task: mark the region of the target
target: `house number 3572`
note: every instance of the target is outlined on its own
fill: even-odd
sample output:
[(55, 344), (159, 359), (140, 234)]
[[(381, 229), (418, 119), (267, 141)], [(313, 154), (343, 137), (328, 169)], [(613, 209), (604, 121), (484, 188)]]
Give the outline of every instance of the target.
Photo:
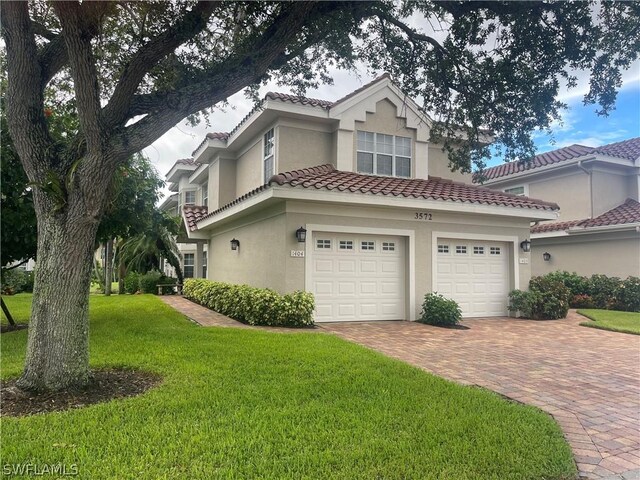
[(414, 219), (419, 220), (423, 220), (428, 221), (432, 220), (432, 215), (431, 213), (421, 212), (415, 212), (415, 214)]

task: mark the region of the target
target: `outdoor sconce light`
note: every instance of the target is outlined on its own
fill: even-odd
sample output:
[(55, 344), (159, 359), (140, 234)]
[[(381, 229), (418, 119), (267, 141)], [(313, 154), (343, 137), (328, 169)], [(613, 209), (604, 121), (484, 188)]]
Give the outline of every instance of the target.
[(551, 258), (551, 254), (547, 252), (543, 253), (543, 260), (545, 261), (549, 261)]
[(231, 249), (231, 250), (235, 251), (239, 248), (240, 244), (239, 240), (238, 240), (234, 238), (230, 241)]
[(531, 241), (527, 239), (520, 243), (520, 248), (525, 252), (530, 252), (531, 246)]
[(300, 228), (296, 230), (295, 234), (298, 242), (303, 243), (306, 241), (306, 237), (307, 231), (304, 227), (301, 226)]

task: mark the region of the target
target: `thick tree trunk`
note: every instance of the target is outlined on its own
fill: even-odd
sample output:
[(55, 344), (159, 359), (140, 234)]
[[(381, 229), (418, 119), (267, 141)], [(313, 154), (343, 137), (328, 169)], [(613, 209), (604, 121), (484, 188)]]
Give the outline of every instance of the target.
[(110, 239), (106, 241), (105, 256), (104, 274), (105, 280), (105, 295), (110, 296), (112, 292), (113, 268), (113, 241), (114, 240)]
[(35, 271), (34, 293), (24, 372), (16, 385), (25, 390), (52, 391), (86, 386), (90, 381), (88, 340), (89, 336), (88, 305), (93, 251), (98, 222), (76, 212), (80, 209), (73, 208), (65, 215), (56, 215), (40, 211), (38, 217), (38, 267)]

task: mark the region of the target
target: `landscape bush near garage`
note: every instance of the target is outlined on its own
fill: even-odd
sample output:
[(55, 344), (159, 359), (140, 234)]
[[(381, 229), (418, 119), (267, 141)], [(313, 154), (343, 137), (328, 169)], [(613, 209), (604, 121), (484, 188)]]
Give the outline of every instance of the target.
[(632, 277), (622, 280), (616, 277), (608, 277), (604, 275), (595, 274), (590, 277), (585, 277), (564, 271), (557, 271), (546, 275), (532, 278), (529, 284), (529, 291), (513, 290), (509, 295), (509, 311), (518, 312), (522, 317), (536, 319), (556, 319), (566, 317), (569, 308), (594, 308), (636, 312), (640, 312), (640, 278)]
[(189, 279), (184, 283), (183, 295), (191, 300), (215, 311), (250, 325), (299, 327), (310, 326), (314, 324), (313, 313), (315, 306), (313, 294), (307, 292), (297, 291), (289, 294), (281, 295), (273, 290), (206, 280), (202, 279)]
[(550, 279), (562, 282), (571, 291), (570, 307), (575, 308), (594, 308), (635, 312), (640, 312), (640, 278), (631, 276), (624, 280), (616, 277), (609, 277), (605, 275), (595, 274), (590, 277), (586, 277), (564, 271), (558, 271), (547, 274), (544, 278)]
[(448, 299), (436, 292), (425, 295), (420, 318), (417, 320), (422, 323), (441, 326), (453, 326), (457, 324), (461, 321), (462, 315), (460, 307), (454, 300)]

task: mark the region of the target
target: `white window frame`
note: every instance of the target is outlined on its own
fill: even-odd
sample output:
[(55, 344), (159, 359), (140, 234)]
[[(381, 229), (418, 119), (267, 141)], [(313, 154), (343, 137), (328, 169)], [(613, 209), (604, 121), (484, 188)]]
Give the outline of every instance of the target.
[(204, 206), (208, 206), (208, 182), (202, 185), (202, 205)]
[[(528, 196), (529, 194), (528, 184), (521, 184), (523, 185), (518, 185), (506, 188), (503, 189), (503, 192), (513, 194), (519, 196)], [(516, 193), (509, 191), (512, 190), (519, 189), (522, 188), (522, 193)]]
[[(186, 253), (184, 254), (183, 255), (183, 274), (184, 278), (195, 278), (195, 254), (193, 253)], [(190, 267), (192, 272), (191, 276), (187, 276), (186, 272), (187, 267)], [(187, 263), (187, 258), (190, 258), (190, 263)]]
[[(197, 202), (197, 194), (196, 190), (186, 190), (182, 193), (184, 193), (184, 205), (195, 205)], [(193, 202), (188, 202), (187, 199), (187, 194), (191, 194), (189, 193), (193, 193), (194, 198)]]
[[(276, 131), (275, 127), (271, 127), (263, 134), (262, 141), (262, 170), (263, 182), (264, 184), (268, 183), (269, 179), (276, 173), (276, 165), (275, 161), (276, 157)], [(272, 161), (272, 170), (271, 175), (267, 178), (266, 162), (270, 157)], [(267, 155), (266, 150), (266, 144), (268, 141), (272, 141), (272, 147), (269, 155)], [(269, 134), (271, 134), (271, 138), (267, 139)]]
[[(409, 137), (399, 136), (361, 130), (356, 130), (356, 150), (355, 169), (358, 173), (362, 173), (383, 176), (387, 176), (399, 178), (413, 178), (414, 152), (413, 138)], [(373, 159), (372, 172), (361, 172), (358, 168), (358, 153), (373, 154)], [(391, 175), (378, 173), (378, 155), (391, 156), (392, 162), (391, 171)], [(392, 137), (392, 153), (377, 152), (378, 139), (378, 135), (383, 135)], [(373, 134), (373, 151), (364, 150), (359, 148), (359, 133)], [(404, 158), (409, 158), (409, 176), (401, 176), (397, 175), (397, 157)], [(410, 153), (408, 157), (403, 155), (398, 155), (396, 150), (398, 138), (408, 139), (409, 141)]]

